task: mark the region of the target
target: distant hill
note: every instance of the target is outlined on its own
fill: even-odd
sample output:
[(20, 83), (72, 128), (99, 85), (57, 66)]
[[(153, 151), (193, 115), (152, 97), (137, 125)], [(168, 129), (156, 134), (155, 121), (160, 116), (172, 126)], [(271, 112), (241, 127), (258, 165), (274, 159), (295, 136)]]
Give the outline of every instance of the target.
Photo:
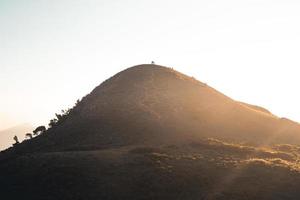
[(12, 145), (14, 142), (13, 138), (15, 135), (18, 136), (18, 137), (21, 142), (24, 138), (26, 133), (31, 132), (32, 132), (33, 128), (33, 126), (27, 123), (25, 123), (3, 130), (0, 131), (0, 151), (5, 149)]

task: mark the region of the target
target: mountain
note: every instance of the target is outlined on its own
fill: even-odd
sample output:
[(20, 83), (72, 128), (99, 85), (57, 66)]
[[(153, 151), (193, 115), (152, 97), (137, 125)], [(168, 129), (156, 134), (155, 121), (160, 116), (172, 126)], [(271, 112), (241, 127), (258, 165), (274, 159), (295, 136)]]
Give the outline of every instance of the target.
[(63, 115), (59, 115), (46, 132), (0, 153), (0, 195), (5, 199), (83, 199), (87, 200), (100, 199), (162, 199), (166, 200), (185, 199), (191, 200), (195, 199), (299, 199), (300, 173), (300, 125), (293, 121), (275, 116), (265, 108), (233, 100), (204, 83), (167, 67), (155, 65), (139, 65), (127, 69), (115, 75), (101, 84)]
[(31, 132), (33, 129), (32, 125), (28, 124), (29, 123), (25, 123), (3, 130), (0, 131), (0, 151), (5, 149), (12, 145), (14, 142), (13, 137), (16, 135), (18, 137), (20, 141), (24, 139), (26, 133)]

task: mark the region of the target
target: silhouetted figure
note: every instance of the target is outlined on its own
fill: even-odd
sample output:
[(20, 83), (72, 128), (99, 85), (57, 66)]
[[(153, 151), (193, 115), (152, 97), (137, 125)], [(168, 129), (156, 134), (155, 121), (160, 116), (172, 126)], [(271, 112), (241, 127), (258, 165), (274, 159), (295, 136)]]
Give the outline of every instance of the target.
[(33, 132), (34, 136), (35, 135), (43, 134), (46, 130), (45, 126), (40, 126), (36, 128)]
[(33, 137), (31, 133), (26, 133), (25, 137), (29, 138), (30, 139), (34, 138)]
[(153, 61), (150, 63), (154, 65), (156, 63)]
[(15, 144), (14, 145), (20, 144), (19, 143), (19, 141), (17, 136), (16, 135), (12, 138), (15, 140)]

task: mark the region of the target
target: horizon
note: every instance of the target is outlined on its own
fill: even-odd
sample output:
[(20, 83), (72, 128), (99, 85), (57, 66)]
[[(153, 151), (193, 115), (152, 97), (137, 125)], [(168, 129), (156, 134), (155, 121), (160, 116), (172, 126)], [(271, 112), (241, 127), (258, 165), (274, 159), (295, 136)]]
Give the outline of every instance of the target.
[(0, 131), (20, 124), (29, 123), (34, 126), (47, 125), (56, 112), (73, 106), (78, 98), (80, 99), (105, 80), (124, 69), (141, 63), (150, 63), (153, 59), (157, 64), (173, 68), (207, 84), (235, 100), (264, 107), (279, 117), (285, 117), (300, 122), (300, 96), (296, 92), (300, 83), (298, 78), (300, 35), (300, 28), (296, 25), (300, 19), (300, 3), (292, 1), (238, 1), (216, 2), (204, 1), (200, 3), (196, 1), (150, 1), (109, 2), (103, 1), (64, 1), (46, 2), (16, 1), (0, 1), (0, 52), (3, 56), (0, 61), (0, 89), (1, 93), (0, 108)]

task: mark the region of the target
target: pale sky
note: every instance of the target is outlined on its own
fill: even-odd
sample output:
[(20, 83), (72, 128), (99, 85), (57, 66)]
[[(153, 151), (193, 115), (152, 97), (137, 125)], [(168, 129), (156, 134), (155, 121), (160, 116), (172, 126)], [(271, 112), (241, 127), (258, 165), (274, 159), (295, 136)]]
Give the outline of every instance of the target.
[(158, 64), (165, 65), (192, 76), (206, 83), (234, 99), (266, 107), (277, 115), (300, 121), (300, 73), (300, 1), (294, 0), (158, 0), (0, 0), (0, 130), (21, 123), (28, 122), (34, 125), (46, 125), (56, 112), (72, 106), (76, 100), (84, 96), (103, 81), (119, 71), (131, 66), (143, 63), (149, 63), (153, 60)]

